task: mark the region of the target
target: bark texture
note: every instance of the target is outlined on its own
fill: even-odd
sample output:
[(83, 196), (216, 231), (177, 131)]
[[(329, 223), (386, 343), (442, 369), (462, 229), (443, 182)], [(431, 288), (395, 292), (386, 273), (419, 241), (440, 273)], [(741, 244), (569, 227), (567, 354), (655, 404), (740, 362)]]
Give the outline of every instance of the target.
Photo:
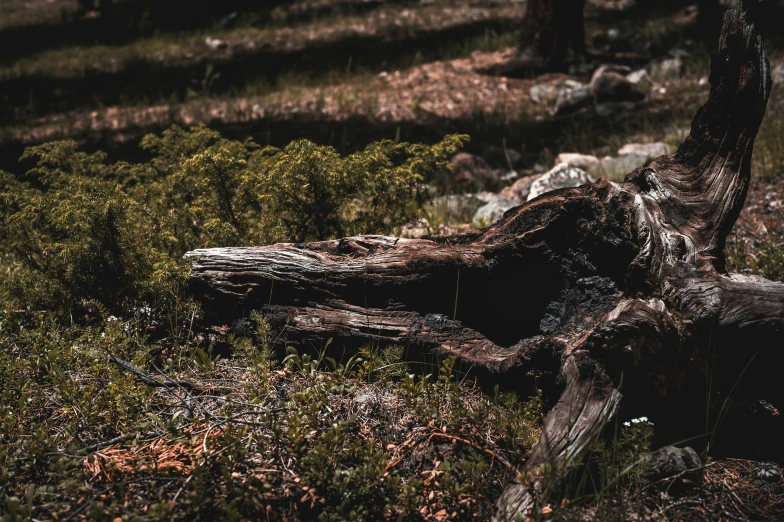
[[(507, 212), (497, 224), (469, 235), (416, 239), (364, 236), (314, 243), (200, 250), (189, 253), (192, 287), (208, 318), (224, 325), (259, 308), (289, 343), (307, 343), (334, 336), (345, 345), (374, 341), (401, 343), (416, 349), (454, 355), (481, 370), (483, 379), (517, 385), (536, 377), (552, 400), (541, 437), (525, 467), (535, 478), (529, 485), (510, 485), (499, 500), (497, 520), (510, 520), (533, 509), (547, 481), (557, 480), (586, 456), (596, 438), (621, 407), (632, 412), (651, 397), (666, 397), (688, 404), (695, 379), (705, 383), (706, 366), (716, 373), (716, 387), (736, 381), (742, 368), (753, 361), (744, 377), (752, 396), (780, 403), (783, 391), (776, 384), (784, 325), (784, 284), (725, 272), (724, 243), (742, 208), (749, 183), (752, 149), (771, 89), (769, 66), (762, 43), (742, 3), (725, 16), (719, 48), (711, 63), (711, 96), (694, 118), (690, 135), (674, 155), (659, 158), (629, 174), (623, 184), (606, 181), (548, 193)], [(547, 461), (557, 473), (542, 476), (541, 465)]]

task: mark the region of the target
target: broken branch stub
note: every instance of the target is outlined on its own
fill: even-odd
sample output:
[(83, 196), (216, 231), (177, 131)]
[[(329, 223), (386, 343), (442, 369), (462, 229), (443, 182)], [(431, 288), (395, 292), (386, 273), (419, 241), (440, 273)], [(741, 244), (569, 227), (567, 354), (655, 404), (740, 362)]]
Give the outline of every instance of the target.
[[(545, 484), (538, 471), (545, 461), (561, 473), (586, 456), (605, 424), (623, 407), (630, 410), (651, 405), (654, 397), (665, 397), (685, 408), (694, 403), (693, 380), (704, 382), (707, 364), (715, 373), (715, 386), (736, 381), (740, 369), (757, 354), (746, 377), (749, 389), (774, 403), (783, 396), (773, 377), (781, 362), (779, 348), (784, 322), (784, 284), (753, 277), (725, 274), (724, 242), (741, 210), (749, 183), (752, 148), (771, 88), (768, 60), (743, 2), (725, 16), (718, 54), (711, 59), (711, 94), (694, 119), (690, 135), (674, 155), (659, 158), (631, 173), (623, 184), (606, 181), (548, 193), (507, 212), (499, 222), (481, 231), (457, 236), (416, 239), (364, 236), (314, 243), (197, 250), (186, 255), (192, 267), (191, 286), (208, 319), (224, 325), (259, 309), (288, 343), (308, 343), (336, 336), (345, 346), (372, 341), (404, 344), (422, 351), (437, 350), (469, 362), (488, 383), (502, 382), (520, 386), (536, 377), (554, 404), (545, 417), (543, 433), (525, 467), (535, 476), (531, 485), (509, 485), (499, 501), (498, 520), (510, 520), (531, 508)], [(699, 351), (710, 344), (710, 361)]]

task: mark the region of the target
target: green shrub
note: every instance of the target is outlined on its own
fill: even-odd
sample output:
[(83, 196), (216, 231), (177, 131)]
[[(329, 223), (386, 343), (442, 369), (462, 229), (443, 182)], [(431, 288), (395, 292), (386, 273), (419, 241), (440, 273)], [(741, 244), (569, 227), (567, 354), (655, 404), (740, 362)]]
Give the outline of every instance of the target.
[(466, 139), (462, 136), (449, 136), (439, 144), (432, 146), (397, 143), (387, 140), (369, 145), (364, 151), (343, 157), (330, 147), (318, 146), (306, 140), (294, 142), (281, 151), (262, 153), (260, 163), (262, 174), (259, 184), (269, 203), (270, 209), (282, 236), (294, 241), (321, 240), (363, 233), (382, 233), (389, 232), (415, 219), (428, 196), (421, 184), (429, 174), (446, 165), (446, 159), (458, 149)]
[(463, 136), (450, 136), (433, 146), (384, 141), (370, 145), (363, 151), (343, 157), (331, 148), (300, 140), (280, 150), (221, 138), (219, 134), (201, 125), (186, 131), (176, 127), (143, 139), (140, 146), (153, 156), (143, 163), (110, 163), (104, 153), (85, 154), (71, 141), (55, 142), (29, 148), (22, 157), (37, 164), (21, 178), (0, 172), (0, 247), (5, 252), (0, 279), (5, 304), (32, 309), (55, 310), (67, 315), (91, 300), (104, 304), (111, 311), (131, 308), (143, 301), (178, 315), (186, 272), (180, 260), (185, 251), (203, 247), (262, 244), (280, 241), (322, 240), (357, 233), (388, 233), (417, 217), (426, 196), (422, 182), (436, 169), (444, 167), (449, 156), (467, 139)]
[(112, 170), (102, 153), (88, 155), (77, 151), (74, 142), (57, 142), (29, 148), (22, 159), (35, 158), (38, 164), (19, 182), (4, 173), (2, 185), (2, 250), (10, 254), (4, 261), (3, 288), (20, 305), (34, 308), (70, 310), (86, 299), (94, 299), (107, 303), (120, 303), (124, 298), (138, 298), (137, 282), (153, 271), (153, 264), (162, 260), (160, 254), (145, 241), (144, 222), (140, 220), (136, 202), (115, 183), (111, 182)]

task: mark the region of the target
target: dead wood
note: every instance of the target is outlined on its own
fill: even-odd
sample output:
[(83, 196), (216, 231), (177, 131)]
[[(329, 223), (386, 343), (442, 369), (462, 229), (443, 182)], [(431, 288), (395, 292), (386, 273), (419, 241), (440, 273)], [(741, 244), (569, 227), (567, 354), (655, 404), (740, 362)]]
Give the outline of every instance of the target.
[(695, 116), (689, 136), (675, 154), (659, 158), (629, 174), (623, 184), (602, 180), (583, 187), (553, 191), (511, 210), (495, 225), (468, 235), (419, 239), (365, 236), (316, 243), (196, 250), (186, 255), (192, 267), (191, 283), (208, 319), (225, 325), (258, 309), (282, 332), (285, 343), (308, 343), (334, 336), (347, 345), (376, 341), (451, 354), (483, 370), (482, 379), (519, 385), (535, 376), (555, 402), (546, 417), (543, 433), (525, 468), (536, 477), (530, 486), (510, 485), (499, 502), (498, 520), (510, 520), (532, 508), (545, 483), (539, 471), (546, 461), (561, 474), (587, 455), (596, 437), (622, 406), (632, 412), (659, 396), (681, 404), (695, 404), (694, 379), (704, 383), (706, 371), (716, 372), (716, 387), (736, 381), (746, 364), (749, 394), (775, 402), (782, 399), (781, 387), (776, 385), (784, 316), (784, 284), (725, 272), (724, 243), (741, 210), (749, 184), (752, 148), (771, 90), (769, 63), (744, 3), (725, 15), (719, 49), (711, 62), (711, 96)]

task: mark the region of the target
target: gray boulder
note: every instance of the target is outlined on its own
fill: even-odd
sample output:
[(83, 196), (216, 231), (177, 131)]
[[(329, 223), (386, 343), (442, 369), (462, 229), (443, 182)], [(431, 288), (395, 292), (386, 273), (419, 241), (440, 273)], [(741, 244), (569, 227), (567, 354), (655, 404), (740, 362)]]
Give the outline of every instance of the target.
[(452, 224), (465, 223), (471, 222), (477, 210), (491, 200), (496, 195), (487, 191), (474, 194), (468, 194), (450, 195), (437, 197), (427, 204), (425, 208), (426, 215), (431, 215), (436, 217), (436, 221), (441, 221)]
[(650, 91), (653, 85), (653, 80), (645, 69), (638, 69), (626, 75), (626, 79), (640, 91), (646, 93)]
[(560, 153), (555, 159), (555, 164), (565, 163), (570, 166), (579, 168), (585, 170), (599, 164), (600, 160), (595, 156), (576, 153)]
[(571, 187), (575, 187), (594, 181), (584, 170), (562, 163), (557, 165), (552, 169), (535, 180), (532, 184), (528, 195), (526, 201), (530, 201), (542, 194), (558, 189)]
[(451, 181), (457, 186), (468, 191), (481, 191), (487, 189), (495, 190), (500, 185), (500, 172), (490, 167), (486, 161), (482, 158), (465, 152), (461, 152), (452, 157), (451, 162), (452, 166), (451, 177)]
[(546, 104), (548, 105), (552, 103), (556, 100), (558, 93), (558, 89), (553, 85), (534, 85), (529, 92), (530, 98), (534, 103), (541, 104)]
[(666, 81), (679, 79), (682, 75), (684, 66), (683, 61), (679, 55), (678, 57), (670, 58), (654, 62), (649, 67), (649, 72), (651, 77), (656, 81)]
[(627, 155), (604, 159), (596, 166), (589, 168), (588, 172), (593, 176), (597, 178), (602, 178), (617, 182), (623, 181), (626, 175), (645, 164), (648, 160), (647, 156), (631, 154)]
[(614, 102), (639, 101), (645, 97), (645, 93), (629, 80), (626, 76), (632, 73), (631, 68), (624, 66), (611, 64), (600, 66), (593, 74), (590, 84), (590, 90), (596, 103)]
[(621, 156), (632, 155), (645, 156), (647, 160), (651, 160), (661, 156), (670, 154), (670, 148), (666, 143), (660, 142), (653, 143), (642, 144), (634, 143), (625, 144), (621, 149), (618, 150), (618, 155)]
[[(670, 493), (677, 491), (678, 487), (696, 483), (698, 479), (699, 471), (703, 464), (697, 453), (690, 447), (679, 448), (674, 446), (666, 446), (654, 452), (650, 457), (647, 468), (648, 479), (654, 482), (662, 481)], [(678, 480), (675, 482), (669, 482), (665, 479)]]
[(503, 189), (499, 194), (500, 195), (509, 199), (522, 203), (526, 201), (532, 185), (535, 181), (541, 177), (541, 173), (524, 177), (516, 181), (511, 185)]
[(503, 214), (508, 210), (520, 204), (517, 201), (500, 195), (495, 195), (488, 203), (477, 210), (473, 218), (473, 222), (477, 225), (482, 226), (486, 226), (494, 223), (503, 217)]
[(571, 79), (568, 79), (556, 85), (537, 85), (531, 88), (530, 93), (531, 100), (539, 104), (547, 106), (551, 112), (558, 114), (570, 112), (591, 104), (591, 100), (590, 91), (586, 85)]
[(564, 88), (559, 91), (556, 100), (554, 110), (555, 114), (564, 114), (573, 112), (592, 103), (592, 97), (589, 87), (581, 84), (579, 86)]

